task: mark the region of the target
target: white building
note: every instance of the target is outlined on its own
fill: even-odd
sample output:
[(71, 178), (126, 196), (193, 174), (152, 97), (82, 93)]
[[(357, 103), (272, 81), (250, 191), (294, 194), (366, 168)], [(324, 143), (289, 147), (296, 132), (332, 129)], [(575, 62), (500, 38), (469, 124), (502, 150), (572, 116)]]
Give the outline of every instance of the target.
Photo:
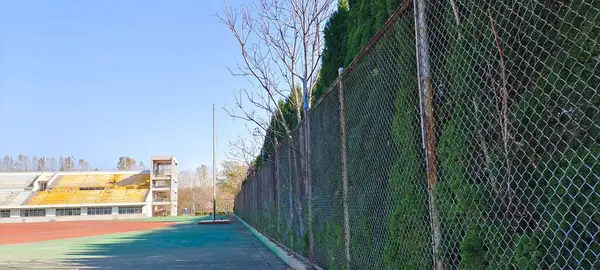
[(0, 173), (0, 223), (86, 220), (129, 219), (168, 215), (177, 216), (178, 162), (174, 157), (152, 157), (151, 164), (151, 170), (139, 171), (123, 171), (101, 172), (96, 171), (82, 172), (40, 172)]

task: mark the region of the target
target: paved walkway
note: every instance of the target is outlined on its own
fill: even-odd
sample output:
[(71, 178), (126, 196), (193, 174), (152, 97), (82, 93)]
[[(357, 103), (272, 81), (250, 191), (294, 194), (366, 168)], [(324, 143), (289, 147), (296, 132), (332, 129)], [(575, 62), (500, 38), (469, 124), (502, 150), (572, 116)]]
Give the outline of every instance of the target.
[(81, 269), (90, 268), (113, 269), (285, 269), (289, 267), (273, 253), (246, 228), (234, 218), (230, 218), (233, 224), (225, 225), (197, 225), (195, 221), (180, 223), (168, 228), (142, 232), (136, 232), (58, 240), (31, 243), (0, 246), (0, 269)]

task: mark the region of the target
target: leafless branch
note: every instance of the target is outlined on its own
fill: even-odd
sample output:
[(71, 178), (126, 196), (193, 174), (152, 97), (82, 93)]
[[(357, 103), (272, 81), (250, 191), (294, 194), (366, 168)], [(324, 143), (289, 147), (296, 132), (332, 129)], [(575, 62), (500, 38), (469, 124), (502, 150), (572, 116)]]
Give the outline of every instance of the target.
[(261, 144), (260, 140), (255, 136), (247, 136), (243, 137), (239, 135), (233, 139), (229, 141), (229, 151), (226, 155), (228, 159), (243, 163), (249, 167), (252, 165), (252, 162), (260, 150)]
[[(334, 0), (258, 0), (255, 4), (235, 9), (225, 4), (223, 11), (219, 16), (220, 21), (228, 27), (238, 43), (242, 60), (237, 66), (236, 70), (228, 69), (232, 75), (248, 77), (254, 88), (251, 94), (246, 90), (243, 95), (236, 96), (236, 109), (239, 113), (227, 112), (233, 117), (246, 120), (259, 126), (264, 130), (269, 127), (261, 124), (270, 124), (271, 118), (283, 127), (286, 137), (290, 137), (291, 129), (284, 116), (278, 104), (278, 100), (287, 100), (290, 95), (296, 91), (294, 100), (290, 100), (296, 109), (297, 122), (301, 121), (301, 112), (303, 103), (302, 95), (308, 95), (309, 101), (312, 94), (312, 90), (316, 83), (321, 61), (321, 52), (323, 45), (322, 32), (325, 22), (331, 13)], [(249, 119), (256, 116), (254, 109), (264, 111), (269, 119), (265, 120)], [(249, 101), (242, 104), (242, 99)], [(296, 92), (299, 85), (300, 91)]]

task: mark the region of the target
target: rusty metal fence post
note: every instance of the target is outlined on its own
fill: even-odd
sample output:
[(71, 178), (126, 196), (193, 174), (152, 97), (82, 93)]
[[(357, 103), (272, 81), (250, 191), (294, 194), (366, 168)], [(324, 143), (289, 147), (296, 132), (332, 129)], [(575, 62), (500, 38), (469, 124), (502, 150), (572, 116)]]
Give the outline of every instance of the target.
[(439, 215), (434, 199), (433, 189), (437, 181), (436, 139), (435, 134), (433, 100), (433, 85), (429, 62), (429, 45), (427, 33), (426, 0), (417, 0), (412, 3), (414, 3), (414, 11), (416, 39), (416, 51), (419, 88), (419, 93), (421, 104), (421, 122), (424, 141), (427, 176), (428, 188), (428, 198), (430, 215), (430, 219), (432, 230), (432, 253), (433, 264), (435, 269), (443, 269), (442, 261), (437, 258), (438, 251), (441, 239), (441, 227)]

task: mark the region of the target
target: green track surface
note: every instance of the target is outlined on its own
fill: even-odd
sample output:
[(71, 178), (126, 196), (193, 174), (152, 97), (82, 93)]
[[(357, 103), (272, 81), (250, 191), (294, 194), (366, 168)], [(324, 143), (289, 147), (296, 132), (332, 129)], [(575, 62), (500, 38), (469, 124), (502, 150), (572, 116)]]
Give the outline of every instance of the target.
[(274, 254), (234, 217), (229, 217), (233, 224), (223, 225), (196, 225), (197, 221), (208, 217), (176, 217), (172, 218), (153, 218), (148, 221), (161, 221), (178, 222), (174, 226), (158, 229), (75, 238), (20, 244), (4, 245), (0, 246), (0, 269), (84, 269), (88, 268), (105, 269), (221, 269), (283, 269), (288, 266)]

